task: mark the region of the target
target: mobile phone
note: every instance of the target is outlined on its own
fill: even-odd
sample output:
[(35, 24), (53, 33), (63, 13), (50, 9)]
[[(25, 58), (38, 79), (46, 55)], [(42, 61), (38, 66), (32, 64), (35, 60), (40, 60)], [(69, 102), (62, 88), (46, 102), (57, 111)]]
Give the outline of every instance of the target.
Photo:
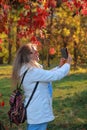
[(63, 58), (67, 59), (68, 57), (68, 53), (67, 48), (62, 48), (61, 51), (62, 58)]

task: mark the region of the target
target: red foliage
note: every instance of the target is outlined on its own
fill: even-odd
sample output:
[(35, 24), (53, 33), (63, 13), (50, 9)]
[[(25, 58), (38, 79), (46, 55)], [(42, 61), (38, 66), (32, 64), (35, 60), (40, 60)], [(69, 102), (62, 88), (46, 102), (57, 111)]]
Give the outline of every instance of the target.
[(37, 9), (37, 13), (36, 14), (33, 18), (33, 26), (35, 29), (39, 28), (40, 29), (46, 27), (46, 19), (48, 15), (48, 13), (45, 9), (38, 7)]
[(41, 44), (37, 39), (35, 36), (32, 36), (30, 40), (32, 43), (39, 45), (41, 45)]
[(4, 10), (6, 10), (6, 11), (10, 9), (10, 6), (6, 4), (3, 5)]
[(0, 44), (2, 44), (2, 39), (0, 37)]
[(18, 26), (25, 26), (29, 25), (30, 21), (30, 13), (27, 13), (26, 17), (22, 12), (20, 15), (20, 19), (18, 21)]
[(0, 104), (1, 107), (4, 107), (5, 103), (3, 100)]
[(5, 14), (0, 14), (0, 33), (7, 31), (6, 30), (6, 26), (5, 26), (7, 22), (7, 15)]
[(30, 8), (30, 6), (26, 4), (25, 6), (24, 4), (24, 8), (27, 10), (31, 9)]
[(83, 15), (87, 15), (87, 9), (83, 9), (82, 12)]
[(28, 0), (18, 0), (19, 3), (28, 3)]
[(47, 0), (48, 5), (48, 9), (50, 7), (55, 8), (56, 6), (56, 0)]
[[(35, 10), (32, 14), (32, 9), (33, 5), (32, 3), (33, 1), (30, 2), (29, 0), (13, 0), (14, 4), (17, 4), (18, 1), (19, 5), (23, 5), (24, 9), (24, 11), (21, 15), (20, 13), (20, 20), (19, 18), (18, 23), (19, 29), (21, 25), (22, 29), (24, 26), (24, 30), (23, 30), (19, 32), (18, 33), (18, 37), (20, 38), (24, 37), (28, 37), (28, 36), (32, 37), (32, 34), (35, 34), (37, 30), (42, 30), (40, 29), (46, 28), (46, 23), (47, 19), (50, 14), (50, 10), (51, 8), (55, 8), (57, 3), (57, 0), (45, 0), (47, 1), (42, 0), (38, 0), (36, 1), (37, 3), (37, 7), (36, 5)], [(8, 30), (6, 28), (7, 21), (8, 15), (8, 10), (13, 8), (12, 2), (10, 3), (9, 4), (9, 0), (0, 0), (0, 8), (2, 8), (2, 13), (0, 15), (0, 33), (5, 32), (7, 34), (8, 34)], [(79, 12), (84, 15), (87, 15), (87, 0), (63, 0), (61, 1), (67, 3), (67, 5), (71, 10), (72, 12), (74, 8), (76, 10), (75, 14), (78, 14)], [(31, 40), (33, 39), (33, 42), (37, 43), (38, 40), (37, 40), (33, 38), (31, 38)], [(44, 35), (40, 34), (42, 39), (43, 37), (44, 39)], [(26, 26), (26, 30), (25, 28)]]
[(2, 108), (5, 104), (5, 103), (2, 98), (2, 93), (0, 93), (0, 105)]
[(80, 11), (83, 15), (87, 15), (87, 0), (73, 0), (67, 1), (69, 0), (62, 0), (62, 1), (67, 3), (67, 5), (71, 10), (75, 8), (76, 8), (76, 14), (80, 13)]
[[(18, 33), (18, 37), (20, 38), (25, 37), (29, 37), (27, 36), (32, 37), (31, 40), (32, 42), (36, 44), (40, 44), (38, 40), (35, 38), (33, 34), (36, 32), (37, 29), (41, 30), (41, 29), (46, 27), (46, 21), (49, 14), (47, 10), (43, 7), (44, 8), (38, 7), (37, 6), (36, 10), (35, 14), (34, 12), (32, 16), (30, 13), (30, 10), (28, 11), (26, 15), (25, 16), (22, 12), (20, 15), (20, 19), (18, 21), (18, 26), (26, 27), (27, 28), (23, 30), (22, 28), (22, 31)], [(25, 8), (30, 8), (29, 6), (27, 7), (27, 5), (25, 5)], [(41, 37), (43, 37), (42, 34)], [(33, 38), (32, 36), (33, 35)]]
[(53, 47), (49, 49), (49, 53), (50, 55), (54, 55), (56, 52), (54, 48)]

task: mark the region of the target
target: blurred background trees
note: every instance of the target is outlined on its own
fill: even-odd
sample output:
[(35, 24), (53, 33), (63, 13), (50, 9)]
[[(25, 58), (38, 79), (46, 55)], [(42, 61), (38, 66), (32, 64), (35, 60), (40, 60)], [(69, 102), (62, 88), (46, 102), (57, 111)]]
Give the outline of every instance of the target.
[(1, 0), (0, 3), (0, 64), (11, 64), (17, 50), (22, 44), (26, 44), (27, 42), (31, 42), (35, 44), (38, 44), (40, 51), (41, 62), (47, 66), (58, 64), (58, 60), (61, 56), (60, 49), (63, 47), (67, 47), (70, 53), (72, 54), (73, 58), (73, 65), (75, 69), (77, 65), (87, 65), (87, 13), (87, 9), (86, 11), (87, 2), (84, 0), (70, 0), (72, 1), (64, 0), (50, 0), (5, 0), (7, 1)]

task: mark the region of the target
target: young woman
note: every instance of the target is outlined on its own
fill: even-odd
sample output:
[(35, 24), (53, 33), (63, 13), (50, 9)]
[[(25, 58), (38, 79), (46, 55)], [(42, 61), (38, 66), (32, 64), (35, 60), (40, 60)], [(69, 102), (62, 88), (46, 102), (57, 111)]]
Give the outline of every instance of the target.
[(54, 120), (54, 117), (52, 109), (52, 88), (50, 84), (50, 82), (51, 82), (62, 79), (64, 77), (67, 75), (70, 69), (70, 64), (72, 59), (70, 55), (69, 54), (67, 61), (66, 59), (66, 63), (64, 63), (65, 59), (61, 59), (60, 62), (59, 66), (56, 67), (51, 70), (44, 70), (40, 64), (38, 63), (39, 61), (39, 53), (38, 53), (36, 45), (29, 43), (30, 44), (26, 44), (21, 47), (20, 48), (17, 53), (16, 57), (14, 61), (13, 72), (12, 77), (14, 85), (15, 83), (16, 85), (18, 81), (20, 81), (25, 71), (28, 69), (27, 73), (26, 74), (23, 82), (23, 86), (25, 98), (25, 105), (26, 105), (28, 100), (31, 95), (37, 81), (39, 81), (39, 82), (38, 86), (30, 103), (28, 107), (27, 108), (27, 130), (46, 130), (48, 122)]

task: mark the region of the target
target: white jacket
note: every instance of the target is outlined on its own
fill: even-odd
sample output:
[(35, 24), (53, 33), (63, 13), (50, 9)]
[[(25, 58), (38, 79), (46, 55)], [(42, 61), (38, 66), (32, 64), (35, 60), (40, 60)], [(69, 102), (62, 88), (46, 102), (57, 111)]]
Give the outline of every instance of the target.
[[(49, 70), (45, 70), (41, 68), (35, 68), (31, 67), (26, 74), (26, 75), (23, 82), (23, 86), (25, 97), (25, 104), (26, 104), (34, 88), (37, 81), (39, 81), (38, 87), (37, 88), (32, 99), (31, 100), (31, 101), (27, 109), (27, 123), (30, 124), (38, 124), (51, 121), (55, 118), (54, 117), (52, 107), (52, 96), (51, 98), (49, 93), (48, 86), (48, 82), (51, 82), (62, 79), (63, 77), (67, 75), (70, 69), (70, 65), (67, 63), (65, 64), (60, 68), (56, 67), (55, 69)], [(27, 68), (26, 66), (25, 66), (24, 65), (21, 69), (20, 75), (21, 77)]]

